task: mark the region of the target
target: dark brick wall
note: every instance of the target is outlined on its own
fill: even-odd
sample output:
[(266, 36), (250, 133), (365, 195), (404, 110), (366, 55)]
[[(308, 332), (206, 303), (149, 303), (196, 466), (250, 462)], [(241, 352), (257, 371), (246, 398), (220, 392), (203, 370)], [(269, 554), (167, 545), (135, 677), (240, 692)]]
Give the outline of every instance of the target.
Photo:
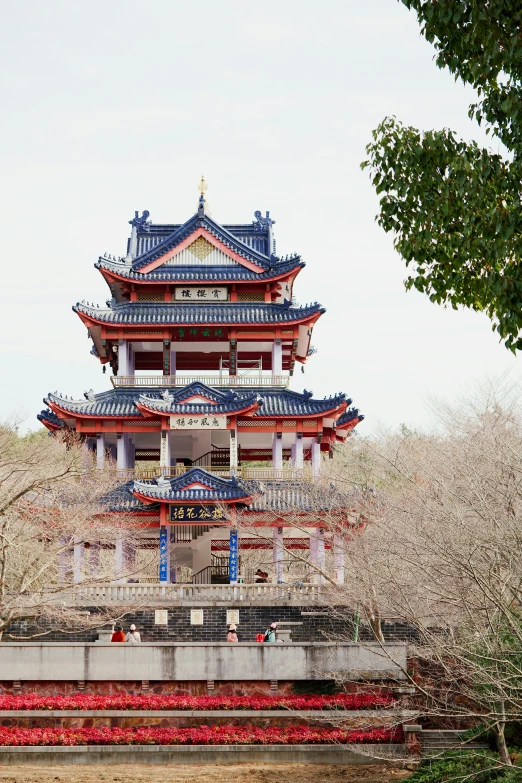
[[(282, 606), (278, 607), (262, 606), (241, 607), (231, 605), (227, 607), (213, 606), (203, 607), (204, 624), (200, 626), (190, 625), (190, 607), (168, 608), (168, 626), (157, 626), (154, 622), (154, 609), (148, 608), (127, 614), (122, 624), (126, 632), (131, 623), (135, 623), (144, 642), (213, 642), (226, 641), (226, 609), (239, 609), (238, 637), (240, 641), (255, 641), (256, 634), (264, 632), (271, 622), (278, 622), (280, 628), (292, 629), (292, 642), (328, 641), (333, 640), (350, 641), (353, 637), (353, 625), (350, 614), (339, 610), (315, 609), (321, 614), (306, 614), (315, 611), (310, 607)], [(94, 629), (70, 633), (54, 629), (45, 619), (15, 622), (8, 628), (4, 638), (31, 639), (43, 641), (95, 642), (98, 632)], [(387, 641), (411, 639), (415, 634), (407, 625), (394, 622), (384, 622), (383, 631)], [(360, 641), (372, 640), (372, 632), (361, 623), (360, 630)], [(295, 622), (303, 625), (285, 625)]]

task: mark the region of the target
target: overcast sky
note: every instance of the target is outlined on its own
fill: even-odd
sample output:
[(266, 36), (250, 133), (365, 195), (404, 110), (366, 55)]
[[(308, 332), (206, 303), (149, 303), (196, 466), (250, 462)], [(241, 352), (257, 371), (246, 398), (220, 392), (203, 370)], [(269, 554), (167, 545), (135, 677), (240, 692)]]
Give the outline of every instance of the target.
[(429, 426), (432, 420), (425, 403), (428, 395), (454, 400), (473, 380), (505, 373), (518, 377), (520, 362), (500, 344), (485, 315), (442, 309), (417, 293), (404, 291), (405, 269), (388, 236), (374, 222), (378, 202), (366, 174), (359, 169), (372, 130), (388, 113), (422, 129), (449, 126), (465, 137), (492, 144), (466, 116), (474, 94), (435, 67), (432, 47), (422, 39), (414, 16), (395, 0), (268, 0), (264, 2), (151, 0), (88, 0), (22, 0), (3, 3), (0, 56), (2, 124), (1, 165), (2, 184), (1, 387), (2, 415), (19, 414), (35, 429), (44, 394), (55, 389), (79, 399), (91, 386), (97, 392), (109, 388), (109, 377), (91, 355), (85, 328), (70, 307), (82, 298), (102, 304), (109, 289), (93, 266), (100, 252), (123, 255), (133, 210), (149, 209), (153, 222), (184, 222), (196, 211), (198, 180), (203, 173), (209, 184), (207, 199), (216, 222), (250, 222), (256, 209), (272, 211), (279, 254), (299, 252), (307, 263), (294, 289), (299, 302), (319, 301), (328, 309), (315, 328), (313, 342), (318, 351), (301, 375), (299, 365), (291, 387), (312, 389), (317, 397), (344, 390), (367, 417), (361, 431), (369, 432), (375, 422)]

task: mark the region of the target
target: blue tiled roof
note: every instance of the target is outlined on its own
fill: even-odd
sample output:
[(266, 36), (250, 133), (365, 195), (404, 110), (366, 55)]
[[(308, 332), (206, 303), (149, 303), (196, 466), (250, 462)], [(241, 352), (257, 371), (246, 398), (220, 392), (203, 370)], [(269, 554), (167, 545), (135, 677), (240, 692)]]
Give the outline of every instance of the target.
[(49, 393), (43, 401), (47, 404), (54, 402), (63, 410), (70, 411), (73, 415), (113, 417), (129, 417), (138, 418), (142, 415), (136, 407), (137, 402), (142, 391), (138, 389), (112, 389), (93, 396), (95, 400), (74, 400), (64, 397), (57, 393)]
[(300, 307), (296, 307), (272, 303), (255, 303), (195, 304), (127, 302), (110, 307), (98, 308), (88, 304), (78, 303), (72, 308), (74, 312), (82, 313), (101, 323), (145, 325), (196, 325), (215, 324), (219, 325), (236, 324), (257, 324), (290, 323), (302, 320), (319, 313), (323, 314), (326, 310), (317, 303)]
[[(351, 508), (354, 504), (354, 498), (349, 494), (341, 493), (333, 486), (325, 492), (324, 487), (315, 492), (313, 486), (304, 481), (248, 481), (219, 478), (200, 468), (194, 468), (181, 476), (173, 479), (164, 479), (164, 485), (158, 485), (157, 481), (130, 481), (109, 492), (105, 500), (108, 511), (119, 512), (153, 512), (159, 510), (159, 501), (220, 502), (242, 499), (249, 496), (254, 498), (253, 502), (246, 507), (246, 511), (286, 513), (324, 511)], [(203, 483), (213, 488), (210, 490), (183, 490), (183, 486), (194, 482)], [(145, 503), (134, 495), (134, 490), (154, 499), (158, 502)]]
[(262, 397), (263, 405), (261, 409), (255, 412), (254, 417), (269, 418), (276, 416), (304, 416), (316, 414), (333, 409), (344, 402), (350, 404), (352, 400), (346, 398), (346, 394), (340, 393), (332, 397), (321, 400), (313, 399), (309, 393), (301, 393), (285, 389), (281, 390), (271, 389), (260, 389), (258, 393)]
[(338, 427), (339, 426), (347, 423), (354, 420), (354, 419), (358, 419), (358, 421), (362, 421), (364, 419), (364, 415), (360, 414), (358, 408), (350, 408), (345, 411), (339, 418), (336, 423)]
[[(265, 221), (256, 220), (246, 224), (222, 224), (223, 229), (234, 236), (243, 243), (267, 256), (275, 249), (269, 245), (270, 239), (270, 233)], [(142, 255), (166, 239), (181, 228), (181, 224), (158, 224), (146, 221), (145, 227), (138, 226), (138, 256)]]
[(304, 267), (305, 263), (296, 257), (275, 264), (271, 267), (262, 272), (256, 272), (240, 265), (234, 266), (175, 266), (163, 265), (149, 272), (142, 273), (131, 266), (121, 262), (111, 261), (101, 257), (95, 265), (96, 269), (104, 269), (131, 280), (142, 282), (172, 282), (179, 281), (180, 283), (195, 282), (199, 283), (221, 281), (266, 281)]
[[(263, 401), (256, 392), (245, 395), (239, 395), (232, 390), (224, 393), (210, 388), (201, 383), (194, 383), (182, 389), (177, 389), (173, 392), (162, 392), (160, 398), (143, 394), (139, 396), (139, 403), (150, 409), (166, 414), (204, 414), (208, 415), (229, 414), (243, 410), (256, 404), (262, 405)], [(200, 395), (210, 398), (214, 402), (183, 402), (187, 396)]]
[(104, 505), (108, 511), (117, 512), (140, 512), (145, 511), (150, 512), (159, 511), (159, 503), (144, 503), (133, 494), (134, 481), (130, 481), (110, 491), (104, 498)]
[[(260, 487), (261, 492), (250, 490), (255, 500), (247, 507), (246, 511), (291, 513), (301, 512), (334, 511), (353, 507), (353, 500), (350, 496), (340, 492), (333, 485), (326, 489), (305, 481), (264, 481), (254, 484)], [(250, 481), (245, 481), (246, 486), (249, 490)]]
[(250, 262), (267, 269), (270, 263), (269, 257), (252, 248), (250, 248), (226, 229), (219, 225), (207, 215), (201, 217), (197, 213), (184, 224), (174, 230), (172, 234), (133, 261), (133, 267), (135, 271), (151, 263), (181, 243), (199, 228), (203, 228), (233, 251)]
[[(258, 485), (254, 482), (249, 482), (249, 489), (245, 487), (245, 482), (235, 477), (227, 479), (216, 476), (208, 471), (201, 468), (192, 468), (180, 476), (173, 478), (165, 478), (161, 477), (152, 481), (134, 481), (133, 491), (160, 501), (177, 502), (183, 501), (196, 502), (222, 502), (242, 500), (250, 496), (252, 492), (259, 491)], [(206, 485), (210, 489), (185, 488), (194, 483), (200, 483)]]
[[(253, 414), (253, 418), (271, 418), (279, 416), (299, 416), (303, 417), (315, 415), (331, 410), (344, 402), (351, 405), (351, 400), (341, 393), (323, 400), (313, 399), (309, 393), (300, 393), (284, 389), (251, 388), (243, 394), (233, 389), (236, 398), (227, 398), (227, 390), (210, 388), (198, 382), (186, 387), (171, 387), (165, 391), (170, 391), (174, 400), (188, 396), (187, 391), (191, 394), (200, 394), (215, 399), (219, 406), (227, 404), (226, 400), (233, 404), (237, 401), (237, 411), (257, 400), (263, 403)], [(162, 393), (166, 390), (136, 388), (116, 388), (94, 395), (94, 399), (72, 400), (52, 392), (43, 400), (47, 404), (53, 402), (73, 415), (109, 417), (127, 417), (140, 418), (142, 415), (136, 406), (140, 399), (146, 398), (147, 405), (156, 400), (158, 404), (157, 410), (167, 412), (164, 408), (160, 407), (163, 400)], [(186, 403), (187, 412), (197, 413), (198, 404), (192, 406)], [(209, 407), (209, 412), (218, 413), (217, 405)], [(208, 413), (203, 403), (201, 413)], [(176, 411), (183, 412), (180, 407)]]
[(64, 423), (54, 412), (48, 409), (44, 409), (37, 415), (37, 419), (43, 424), (46, 422), (58, 427), (63, 427)]

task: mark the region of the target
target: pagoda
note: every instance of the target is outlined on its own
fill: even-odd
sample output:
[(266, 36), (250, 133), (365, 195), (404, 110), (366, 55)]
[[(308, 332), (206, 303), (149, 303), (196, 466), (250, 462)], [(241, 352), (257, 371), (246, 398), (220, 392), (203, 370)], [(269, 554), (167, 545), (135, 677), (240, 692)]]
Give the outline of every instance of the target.
[[(297, 363), (303, 365), (315, 354), (311, 341), (316, 324), (325, 311), (318, 303), (299, 305), (294, 300), (294, 282), (305, 265), (299, 255), (277, 256), (271, 216), (257, 211), (252, 223), (220, 225), (208, 214), (203, 177), (197, 212), (183, 224), (154, 224), (146, 211), (134, 214), (125, 257), (101, 256), (95, 265), (111, 291), (104, 308), (83, 301), (72, 308), (85, 325), (95, 359), (111, 371), (111, 389), (97, 394), (89, 390), (80, 401), (50, 392), (44, 400), (47, 407), (37, 418), (53, 433), (72, 430), (81, 437), (85, 452), (100, 470), (115, 469), (123, 484), (110, 502), (111, 511), (133, 513), (149, 548), (156, 540), (160, 555), (159, 573), (154, 578), (166, 583), (179, 581), (182, 567), (194, 583), (235, 582), (253, 577), (241, 572), (240, 553), (250, 547), (267, 548), (266, 540), (273, 540), (273, 582), (284, 582), (282, 548), (288, 546), (310, 547), (310, 559), (320, 563), (325, 547), (335, 546), (322, 538), (320, 521), (305, 534), (294, 532), (285, 512), (304, 494), (303, 482), (319, 476), (324, 455), (333, 456), (333, 445), (346, 439), (363, 417), (343, 392), (317, 400), (310, 391), (290, 391), (289, 384)], [(238, 532), (234, 523), (237, 508), (251, 515), (253, 523), (263, 530), (262, 542), (250, 533)], [(125, 554), (116, 546), (117, 571)], [(343, 563), (337, 562), (338, 582), (343, 580)]]

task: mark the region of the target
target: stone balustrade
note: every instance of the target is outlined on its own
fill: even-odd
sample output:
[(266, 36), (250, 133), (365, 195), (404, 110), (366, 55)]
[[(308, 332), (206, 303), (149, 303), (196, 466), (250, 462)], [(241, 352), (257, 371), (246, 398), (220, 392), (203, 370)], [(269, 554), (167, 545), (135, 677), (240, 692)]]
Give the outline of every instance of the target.
[(114, 584), (116, 583), (82, 585), (80, 582), (71, 589), (71, 601), (85, 606), (130, 605), (150, 605), (217, 604), (284, 604), (289, 603), (299, 605), (320, 602), (322, 586), (302, 583), (284, 585), (270, 584), (180, 584), (138, 583)]

